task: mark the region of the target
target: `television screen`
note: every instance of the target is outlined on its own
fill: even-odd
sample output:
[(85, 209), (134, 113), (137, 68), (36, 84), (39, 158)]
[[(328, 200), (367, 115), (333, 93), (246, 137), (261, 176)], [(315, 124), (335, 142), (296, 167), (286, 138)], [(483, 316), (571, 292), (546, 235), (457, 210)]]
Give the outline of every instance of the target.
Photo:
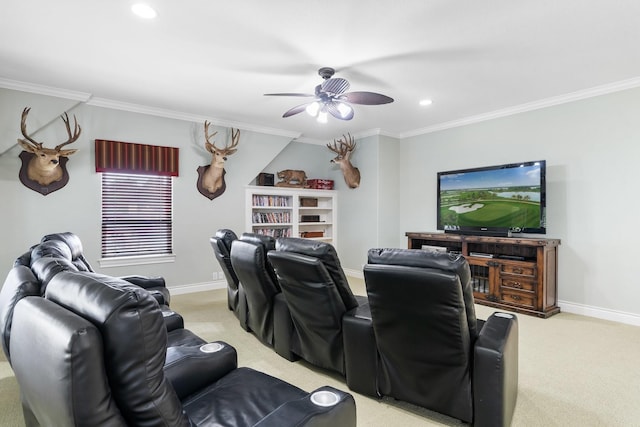
[(545, 181), (546, 161), (527, 162), (444, 172), (438, 172), (437, 217), (438, 229), (453, 232), (485, 232), (490, 231), (503, 232), (546, 233), (545, 211), (546, 193)]

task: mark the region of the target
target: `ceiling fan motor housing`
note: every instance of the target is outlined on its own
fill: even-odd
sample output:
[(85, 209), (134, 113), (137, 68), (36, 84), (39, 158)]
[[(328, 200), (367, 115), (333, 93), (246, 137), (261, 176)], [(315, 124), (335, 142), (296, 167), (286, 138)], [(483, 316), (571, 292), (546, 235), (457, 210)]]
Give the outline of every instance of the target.
[(330, 78), (335, 74), (335, 70), (333, 68), (329, 67), (323, 67), (318, 70), (318, 74), (324, 79), (326, 80)]

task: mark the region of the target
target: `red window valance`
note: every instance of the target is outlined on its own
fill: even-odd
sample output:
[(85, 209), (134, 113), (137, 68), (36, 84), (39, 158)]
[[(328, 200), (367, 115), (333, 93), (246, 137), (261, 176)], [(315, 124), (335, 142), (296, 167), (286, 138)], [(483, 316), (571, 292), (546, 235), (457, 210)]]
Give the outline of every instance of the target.
[(149, 174), (167, 176), (178, 176), (179, 168), (179, 149), (174, 147), (169, 147), (141, 144), (95, 139), (95, 152), (96, 172), (109, 172), (143, 174)]

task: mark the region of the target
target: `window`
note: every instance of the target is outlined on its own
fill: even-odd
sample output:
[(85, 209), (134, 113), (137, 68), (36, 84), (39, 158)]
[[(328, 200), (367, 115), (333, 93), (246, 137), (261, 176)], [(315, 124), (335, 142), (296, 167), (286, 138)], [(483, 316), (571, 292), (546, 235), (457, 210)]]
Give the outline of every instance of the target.
[(102, 258), (172, 255), (173, 249), (172, 234), (172, 195), (173, 180), (171, 176), (115, 173), (109, 172), (102, 172)]
[(179, 148), (95, 139), (96, 172), (102, 173), (102, 256), (99, 266), (107, 267), (134, 264), (168, 262), (173, 261), (172, 220), (173, 177), (179, 176)]

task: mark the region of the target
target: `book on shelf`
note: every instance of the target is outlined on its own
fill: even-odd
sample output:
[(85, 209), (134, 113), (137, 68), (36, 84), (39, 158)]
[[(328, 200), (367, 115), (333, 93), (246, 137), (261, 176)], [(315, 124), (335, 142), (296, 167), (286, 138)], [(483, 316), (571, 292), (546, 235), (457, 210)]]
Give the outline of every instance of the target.
[(252, 202), (254, 206), (258, 206), (279, 207), (291, 207), (291, 198), (287, 196), (261, 195), (254, 194), (252, 197)]

